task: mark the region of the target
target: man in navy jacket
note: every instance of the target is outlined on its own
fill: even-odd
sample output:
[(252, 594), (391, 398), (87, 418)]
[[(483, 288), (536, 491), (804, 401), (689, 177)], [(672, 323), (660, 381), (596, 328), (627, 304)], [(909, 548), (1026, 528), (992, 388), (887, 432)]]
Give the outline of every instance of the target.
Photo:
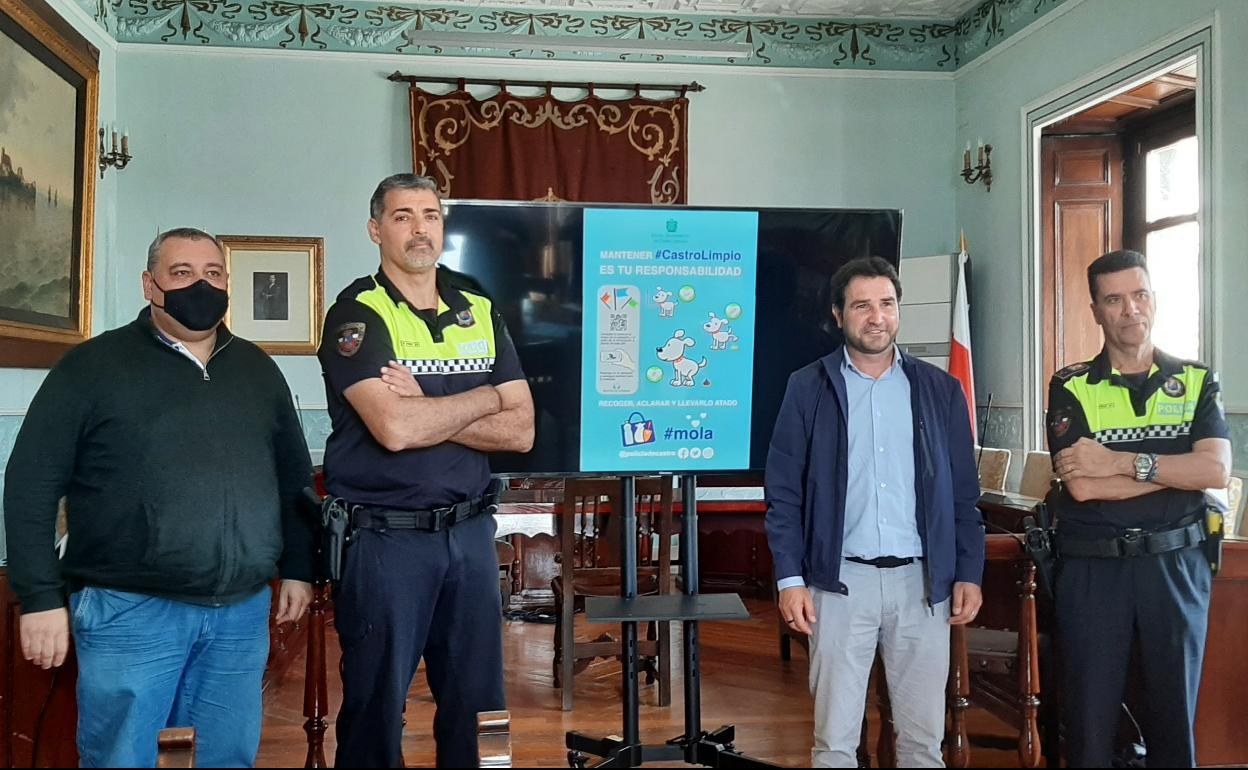
[(869, 674), (878, 647), (883, 656), (898, 737), (898, 765), (908, 767), (943, 766), (940, 749), (944, 725), (944, 694), (949, 665), (949, 626), (972, 621), (980, 608), (985, 536), (976, 503), (980, 492), (966, 401), (958, 382), (944, 371), (904, 354), (896, 345), (901, 287), (896, 272), (885, 259), (853, 259), (832, 277), (833, 313), (845, 337), (844, 347), (792, 374), (775, 426), (766, 466), (767, 530), (778, 580), (780, 614), (793, 631), (810, 635), (810, 687), (816, 703), (814, 767), (854, 767)]

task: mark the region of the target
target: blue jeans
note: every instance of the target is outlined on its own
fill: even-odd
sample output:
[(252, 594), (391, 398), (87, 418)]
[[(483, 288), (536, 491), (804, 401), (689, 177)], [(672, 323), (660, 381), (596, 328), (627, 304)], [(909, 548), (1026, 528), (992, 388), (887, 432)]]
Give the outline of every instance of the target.
[(140, 594), (88, 587), (70, 596), (74, 642), (79, 664), (77, 691), (79, 714), (78, 739), (81, 767), (155, 767), (158, 732), (165, 727), (192, 726), (196, 729), (197, 765), (207, 767), (245, 767), (253, 765), (260, 740), (262, 713), (261, 682), (269, 650), (268, 620), (271, 598), (268, 587), (241, 603), (220, 607), (206, 607)]

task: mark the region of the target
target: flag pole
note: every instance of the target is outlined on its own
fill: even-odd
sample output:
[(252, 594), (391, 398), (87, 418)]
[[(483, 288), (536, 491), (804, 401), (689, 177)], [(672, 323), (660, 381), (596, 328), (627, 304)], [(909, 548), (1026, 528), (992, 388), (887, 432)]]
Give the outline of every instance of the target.
[(967, 265), (969, 257), (966, 251), (966, 240), (964, 231), (960, 230), (960, 250), (957, 261), (957, 272), (950, 340), (950, 356), (948, 370), (960, 383), (967, 403), (970, 432), (978, 441), (973, 369), (969, 317), (969, 299), (967, 291)]

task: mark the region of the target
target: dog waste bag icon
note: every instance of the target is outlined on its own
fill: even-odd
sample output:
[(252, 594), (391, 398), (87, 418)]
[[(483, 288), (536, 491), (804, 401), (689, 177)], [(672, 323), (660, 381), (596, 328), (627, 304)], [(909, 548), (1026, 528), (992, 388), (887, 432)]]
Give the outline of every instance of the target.
[(653, 420), (648, 420), (639, 412), (633, 411), (621, 427), (623, 446), (628, 447), (655, 442), (655, 434)]

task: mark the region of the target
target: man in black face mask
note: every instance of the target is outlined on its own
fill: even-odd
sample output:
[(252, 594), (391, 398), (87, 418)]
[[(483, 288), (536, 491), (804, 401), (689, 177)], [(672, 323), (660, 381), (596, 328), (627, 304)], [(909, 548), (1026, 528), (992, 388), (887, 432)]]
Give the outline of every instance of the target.
[[(82, 766), (155, 766), (157, 732), (168, 725), (196, 727), (198, 764), (217, 768), (254, 764), (262, 718), (261, 681), (269, 651), (270, 579), (281, 575), (276, 622), (298, 620), (311, 600), (312, 523), (299, 513), (300, 491), (311, 482), (310, 458), (286, 383), (272, 360), (252, 343), (233, 336), (222, 322), (228, 305), (226, 264), (220, 242), (205, 232), (183, 227), (160, 234), (151, 245), (142, 287), (149, 304), (132, 323), (96, 337), (72, 350), (48, 375), (28, 411), (6, 470), (4, 506), (11, 582), (22, 604), (20, 632), (23, 657), (46, 669), (64, 663), (72, 626), (78, 662), (79, 749)], [(68, 549), (60, 564), (52, 548), (58, 504), (64, 498), (68, 514)]]

